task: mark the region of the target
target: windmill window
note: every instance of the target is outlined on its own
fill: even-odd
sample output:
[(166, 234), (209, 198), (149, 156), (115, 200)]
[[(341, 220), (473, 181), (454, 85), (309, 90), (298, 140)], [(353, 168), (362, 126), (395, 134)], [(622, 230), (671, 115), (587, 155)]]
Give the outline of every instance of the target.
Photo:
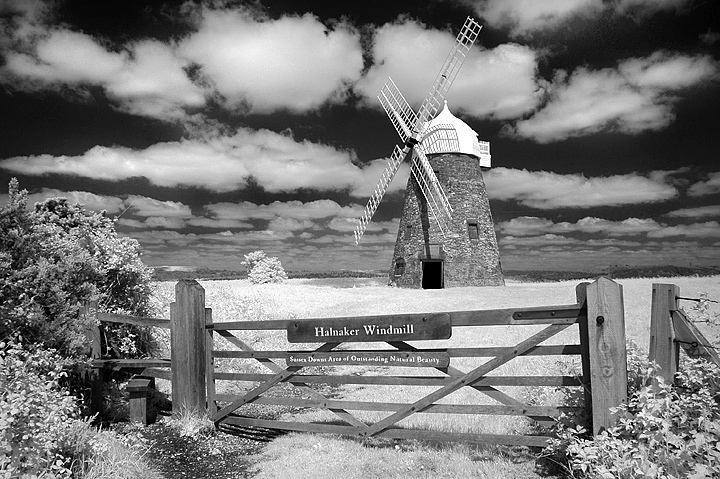
[(406, 236), (410, 236), (412, 232), (412, 225), (407, 225), (406, 228)]
[(404, 259), (399, 257), (396, 261), (395, 266), (395, 276), (400, 276), (404, 274), (405, 272), (405, 266), (406, 264)]
[(468, 221), (468, 233), (469, 237), (471, 240), (475, 240), (479, 239), (479, 233), (478, 224), (479, 223), (470, 221), (469, 223)]

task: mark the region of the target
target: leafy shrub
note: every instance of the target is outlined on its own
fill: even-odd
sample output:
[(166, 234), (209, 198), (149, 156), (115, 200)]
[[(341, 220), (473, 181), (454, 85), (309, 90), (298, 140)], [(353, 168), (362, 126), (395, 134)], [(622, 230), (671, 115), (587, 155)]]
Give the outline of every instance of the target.
[(78, 419), (77, 400), (59, 387), (59, 381), (65, 375), (62, 371), (63, 360), (53, 351), (38, 349), (29, 352), (17, 338), (5, 343), (0, 341), (0, 477), (31, 477), (35, 476), (54, 477), (71, 477), (70, 465), (86, 446), (81, 441), (77, 441), (78, 431), (88, 427), (87, 423)]
[(287, 275), (280, 261), (277, 257), (268, 257), (264, 251), (260, 250), (244, 255), (244, 260), (241, 264), (247, 268), (248, 272), (248, 278), (252, 284), (278, 283), (284, 283), (287, 279)]
[(659, 478), (678, 477), (701, 478), (720, 477), (720, 368), (701, 359), (687, 359), (677, 375), (675, 385), (660, 383), (656, 389), (645, 385), (654, 373), (654, 366), (632, 349), (629, 352), (629, 398), (627, 403), (617, 408), (618, 420), (616, 425), (602, 432), (593, 439), (586, 438), (586, 430), (581, 426), (572, 427), (560, 426), (558, 436), (545, 451), (546, 455), (561, 463), (573, 477), (614, 478)]
[[(87, 341), (83, 334), (87, 326), (78, 315), (80, 305), (91, 299), (98, 299), (101, 309), (109, 312), (144, 315), (149, 312), (151, 270), (141, 263), (138, 243), (134, 239), (117, 237), (113, 221), (102, 214), (89, 213), (82, 206), (69, 204), (65, 198), (52, 198), (35, 205), (33, 212), (27, 210), (27, 192), (19, 189), (17, 180), (10, 181), (8, 206), (0, 207), (0, 296), (4, 299), (0, 305), (0, 339), (19, 332), (28, 343), (38, 343), (58, 351), (64, 356), (72, 356), (84, 352)], [(110, 348), (142, 350), (145, 337), (137, 328), (119, 326), (111, 329), (108, 340)]]

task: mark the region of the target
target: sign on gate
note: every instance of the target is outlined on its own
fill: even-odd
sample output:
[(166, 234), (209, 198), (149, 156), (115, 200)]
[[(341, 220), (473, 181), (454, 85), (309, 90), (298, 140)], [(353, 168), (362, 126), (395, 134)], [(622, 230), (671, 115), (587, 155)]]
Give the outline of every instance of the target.
[(287, 340), (292, 343), (321, 342), (376, 342), (449, 339), (452, 333), (452, 324), (449, 314), (445, 313), (413, 316), (409, 315), (377, 317), (341, 318), (303, 321), (301, 320), (290, 322), (287, 327)]
[(340, 351), (338, 352), (316, 353), (289, 353), (286, 359), (288, 366), (346, 365), (367, 365), (390, 366), (425, 367), (445, 368), (451, 363), (448, 353), (422, 352), (407, 352), (399, 351), (395, 352), (367, 351), (358, 352)]

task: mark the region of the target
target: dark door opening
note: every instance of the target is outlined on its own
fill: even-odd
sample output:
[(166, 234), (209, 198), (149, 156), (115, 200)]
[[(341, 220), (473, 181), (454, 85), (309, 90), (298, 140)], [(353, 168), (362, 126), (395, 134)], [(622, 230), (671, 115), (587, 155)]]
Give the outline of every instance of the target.
[(443, 261), (422, 261), (422, 289), (442, 289), (444, 285), (443, 282)]

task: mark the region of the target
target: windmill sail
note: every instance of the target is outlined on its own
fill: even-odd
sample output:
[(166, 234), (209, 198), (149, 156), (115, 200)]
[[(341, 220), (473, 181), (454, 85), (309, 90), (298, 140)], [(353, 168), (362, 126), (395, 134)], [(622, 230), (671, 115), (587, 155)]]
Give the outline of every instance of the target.
[(452, 218), (452, 209), (446, 196), (421, 146), (416, 146), (414, 150), (415, 158), (412, 164), (411, 171), (425, 198), (428, 209), (428, 213), (435, 219), (441, 232), (444, 236), (449, 227), (450, 222)]
[(377, 97), (397, 131), (403, 143), (405, 143), (411, 135), (412, 129), (417, 123), (417, 116), (403, 96), (390, 77)]
[(402, 149), (396, 145), (394, 150), (372, 195), (369, 200), (356, 228), (354, 232), (356, 245), (358, 243), (368, 225), (388, 187), (398, 170), (403, 160), (409, 151), (409, 148)]
[(444, 64), (436, 78), (426, 98), (423, 102), (417, 115), (417, 125), (422, 126), (439, 112), (441, 105), (446, 94), (449, 90), (466, 57), (475, 41), (482, 27), (473, 19), (468, 17), (462, 29), (456, 38), (455, 42)]
[[(422, 149), (418, 144), (419, 138), (423, 135), (429, 120), (439, 112), (440, 106), (478, 35), (482, 27), (473, 19), (468, 17), (429, 92), (416, 115), (391, 78), (385, 84), (378, 97), (405, 146), (401, 149), (396, 146), (386, 168), (355, 229), (355, 242), (358, 244), (379, 204), (389, 184), (395, 175), (403, 159), (412, 148), (413, 151), (411, 170), (425, 197), (429, 212), (436, 220), (444, 236), (452, 216), (452, 208)], [(442, 136), (441, 127), (431, 134)], [(449, 135), (446, 141), (453, 141)]]

